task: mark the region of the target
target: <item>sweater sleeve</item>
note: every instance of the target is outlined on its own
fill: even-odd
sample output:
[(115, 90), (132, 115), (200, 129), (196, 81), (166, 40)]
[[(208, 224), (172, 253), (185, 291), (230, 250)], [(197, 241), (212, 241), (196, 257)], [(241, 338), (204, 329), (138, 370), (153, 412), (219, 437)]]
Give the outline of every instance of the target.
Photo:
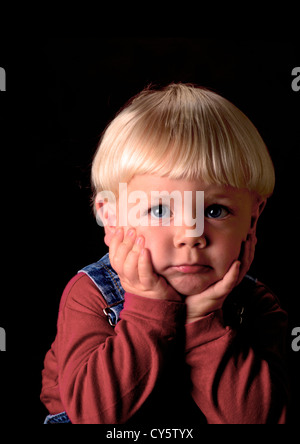
[(196, 322), (186, 325), (186, 360), (191, 369), (192, 391), (192, 396), (210, 424), (270, 424), (285, 423), (288, 386), (284, 361), (284, 341), (287, 324), (287, 315), (279, 306), (274, 296), (264, 291), (265, 287), (261, 286), (257, 299), (254, 303), (252, 311), (254, 315), (246, 332), (238, 331), (228, 326), (224, 326), (222, 310), (215, 312)]
[(72, 423), (78, 424), (89, 423), (107, 424), (124, 423), (137, 411), (151, 393), (156, 383), (165, 354), (175, 336), (179, 319), (184, 311), (184, 303), (149, 299), (126, 293), (124, 307), (121, 313), (121, 319), (114, 330), (109, 324), (103, 312), (104, 302), (97, 289), (88, 277), (82, 276), (67, 292), (63, 299), (60, 310), (56, 343), (57, 363), (60, 394), (62, 403)]

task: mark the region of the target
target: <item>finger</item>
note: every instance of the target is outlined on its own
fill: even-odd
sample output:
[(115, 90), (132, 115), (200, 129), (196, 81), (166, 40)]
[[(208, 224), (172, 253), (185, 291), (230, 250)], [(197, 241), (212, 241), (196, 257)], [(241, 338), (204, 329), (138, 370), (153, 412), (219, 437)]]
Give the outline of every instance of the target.
[(117, 246), (115, 253), (113, 257), (113, 266), (118, 273), (122, 273), (125, 262), (129, 253), (132, 249), (135, 240), (136, 234), (134, 229), (129, 229), (123, 239), (123, 242), (120, 242)]
[(154, 285), (152, 284), (157, 281), (158, 277), (154, 271), (151, 258), (150, 252), (147, 248), (143, 248), (139, 256), (138, 265), (138, 269), (139, 279), (141, 283), (142, 284), (146, 287), (150, 287)]
[(112, 267), (113, 265), (114, 260), (118, 247), (119, 249), (119, 246), (123, 240), (124, 235), (124, 231), (123, 228), (119, 228), (115, 233), (112, 238), (110, 243), (109, 250), (109, 257)]
[(240, 261), (235, 261), (231, 266), (227, 273), (225, 275), (222, 280), (218, 281), (213, 287), (214, 292), (215, 296), (216, 297), (220, 298), (221, 297), (226, 296), (232, 291), (236, 284), (238, 280), (241, 263)]
[(140, 254), (143, 248), (144, 248), (145, 242), (145, 238), (143, 236), (139, 236), (137, 237), (136, 238), (134, 244), (132, 248), (132, 251)]
[(240, 257), (241, 265), (239, 281), (241, 281), (244, 277), (250, 268), (254, 258), (257, 239), (255, 233), (253, 233), (248, 236), (246, 241), (242, 245)]
[(250, 233), (252, 234), (248, 235), (245, 245), (244, 251), (245, 261), (248, 262), (252, 261), (254, 257), (255, 248), (257, 243), (257, 238), (255, 233)]
[[(124, 261), (123, 269), (123, 273), (125, 277), (133, 283), (139, 284), (140, 283), (138, 270), (138, 263), (140, 254), (144, 246), (145, 240), (143, 236), (138, 236), (133, 244), (131, 249), (128, 253)], [(127, 245), (131, 245), (131, 242), (130, 244)]]
[(222, 281), (223, 281), (223, 287), (226, 291), (230, 292), (234, 287), (237, 281), (239, 274), (241, 265), (241, 261), (235, 261), (225, 275)]

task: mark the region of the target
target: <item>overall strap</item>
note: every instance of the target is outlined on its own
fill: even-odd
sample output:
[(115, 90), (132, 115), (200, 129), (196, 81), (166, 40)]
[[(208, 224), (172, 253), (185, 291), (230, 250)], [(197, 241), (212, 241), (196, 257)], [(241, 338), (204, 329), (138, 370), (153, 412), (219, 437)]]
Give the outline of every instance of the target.
[[(118, 276), (111, 266), (108, 253), (97, 262), (87, 266), (80, 270), (78, 273), (82, 272), (89, 276), (89, 277), (97, 287), (106, 301), (107, 305), (103, 311), (108, 318), (110, 325), (115, 326), (119, 320), (120, 311), (123, 309), (124, 297), (125, 292), (121, 285), (120, 280)], [(71, 422), (66, 412), (63, 412), (55, 415), (48, 415), (45, 420), (44, 424), (72, 423)]]
[(80, 270), (78, 273), (82, 272), (88, 275), (97, 287), (106, 301), (107, 305), (103, 311), (108, 318), (110, 325), (115, 326), (119, 320), (120, 313), (123, 309), (124, 297), (125, 292), (121, 285), (119, 277), (112, 267), (109, 260), (109, 255), (108, 253), (97, 262), (87, 266)]

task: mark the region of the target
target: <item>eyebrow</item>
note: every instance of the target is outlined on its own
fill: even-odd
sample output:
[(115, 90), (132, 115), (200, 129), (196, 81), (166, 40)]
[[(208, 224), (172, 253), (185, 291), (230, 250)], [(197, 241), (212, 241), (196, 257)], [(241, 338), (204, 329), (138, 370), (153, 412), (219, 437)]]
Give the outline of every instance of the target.
[(216, 198), (230, 198), (230, 196), (228, 193), (224, 194), (226, 193), (211, 192), (207, 191), (205, 192), (204, 190), (204, 195), (209, 197)]
[(204, 191), (204, 198), (206, 201), (213, 200), (224, 200), (232, 204), (236, 204), (236, 201), (240, 199), (236, 196), (232, 196), (228, 194), (216, 193), (217, 194), (211, 193), (205, 193)]

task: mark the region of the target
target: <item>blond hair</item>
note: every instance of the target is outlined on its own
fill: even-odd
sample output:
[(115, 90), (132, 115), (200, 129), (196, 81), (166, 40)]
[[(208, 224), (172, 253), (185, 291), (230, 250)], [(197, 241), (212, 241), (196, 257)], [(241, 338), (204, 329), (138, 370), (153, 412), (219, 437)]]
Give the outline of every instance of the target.
[(94, 158), (92, 168), (92, 183), (95, 195), (100, 191), (109, 190), (118, 195), (119, 182), (128, 183), (136, 174), (152, 174), (176, 179), (195, 180), (200, 178), (205, 182), (247, 189), (255, 192), (263, 198), (269, 197), (273, 191), (275, 183), (275, 177), (273, 165), (267, 149), (257, 130), (247, 117), (228, 100), (209, 90), (193, 85), (180, 83), (170, 85), (162, 89), (147, 88), (131, 100), (117, 115), (104, 132)]

